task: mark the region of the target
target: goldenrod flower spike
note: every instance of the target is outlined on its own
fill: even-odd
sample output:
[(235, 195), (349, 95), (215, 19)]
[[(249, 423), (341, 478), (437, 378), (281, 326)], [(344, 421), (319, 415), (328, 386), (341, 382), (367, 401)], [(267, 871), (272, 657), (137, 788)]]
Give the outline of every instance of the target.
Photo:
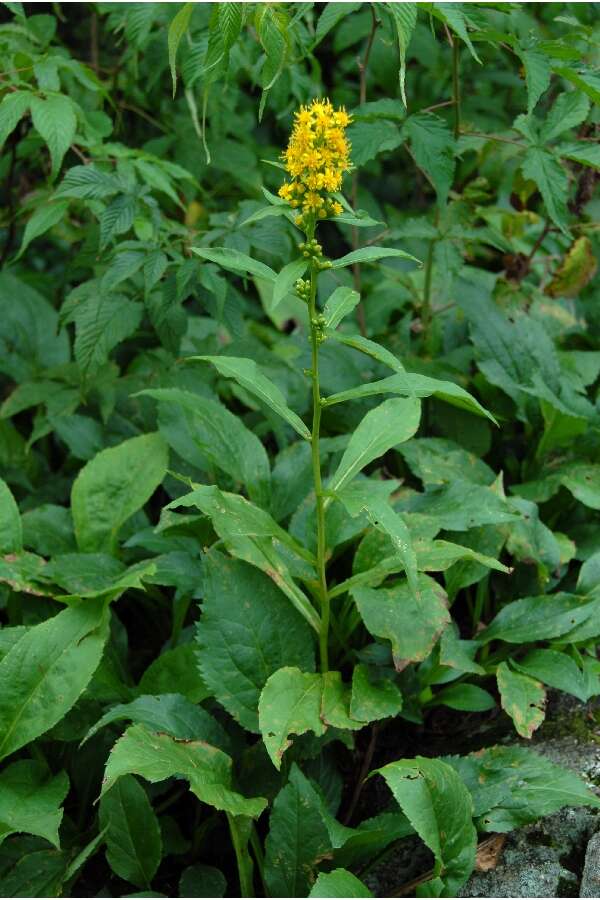
[(330, 215), (340, 215), (343, 210), (342, 205), (327, 195), (340, 190), (344, 173), (350, 170), (350, 144), (345, 135), (345, 130), (352, 120), (344, 108), (335, 109), (329, 100), (312, 100), (311, 106), (303, 106), (296, 112), (294, 125), (287, 149), (283, 155), (286, 169), (292, 180), (284, 183), (279, 190), (279, 195), (295, 209), (301, 209), (302, 213), (297, 218), (296, 223), (300, 226), (305, 225), (304, 216), (313, 216), (317, 219), (323, 219)]

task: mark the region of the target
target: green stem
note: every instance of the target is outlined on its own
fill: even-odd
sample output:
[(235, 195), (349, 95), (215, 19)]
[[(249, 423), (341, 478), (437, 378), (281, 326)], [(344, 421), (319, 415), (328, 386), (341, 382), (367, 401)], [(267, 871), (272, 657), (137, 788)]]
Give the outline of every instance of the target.
[(432, 278), (433, 260), (435, 244), (435, 239), (432, 239), (429, 244), (427, 256), (425, 264), (423, 296), (421, 310), (422, 340), (424, 349), (427, 350), (429, 342), (429, 333), (431, 318), (431, 292)]
[[(320, 456), (320, 441), (321, 403), (319, 375), (319, 351), (320, 331), (317, 319), (316, 294), (318, 272), (315, 263), (311, 261), (310, 280), (309, 315), (312, 360), (311, 369), (313, 404), (312, 435), (311, 442), (313, 477), (316, 501), (317, 537), (317, 570), (321, 608), (320, 649), (321, 670), (325, 672), (329, 670), (328, 649), (330, 614), (330, 604), (327, 587), (325, 561), (326, 542), (325, 527), (325, 515)], [(314, 226), (307, 233), (308, 240), (314, 239)]]
[(453, 53), (452, 64), (453, 88), (454, 114), (454, 139), (458, 140), (460, 133), (460, 94), (459, 71), (459, 42), (456, 36), (453, 38), (452, 55)]
[(254, 898), (253, 873), (253, 867), (252, 860), (248, 852), (247, 843), (244, 839), (236, 817), (228, 813), (227, 816), (232, 842), (234, 849), (237, 863), (240, 887), (240, 897), (245, 898)]

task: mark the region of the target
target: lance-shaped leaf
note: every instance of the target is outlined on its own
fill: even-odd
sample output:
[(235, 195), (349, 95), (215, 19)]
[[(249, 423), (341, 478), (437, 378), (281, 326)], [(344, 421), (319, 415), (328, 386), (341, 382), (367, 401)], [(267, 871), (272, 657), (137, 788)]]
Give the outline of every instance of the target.
[(393, 399), (385, 401), (365, 415), (352, 435), (338, 467), (328, 486), (329, 490), (337, 492), (347, 485), (364, 467), (398, 444), (407, 440), (415, 434), (420, 422), (420, 401), (413, 399)]
[(398, 373), (405, 373), (405, 368), (397, 357), (386, 348), (376, 342), (373, 341), (360, 335), (349, 335), (334, 331), (328, 332), (327, 336), (372, 358)]
[(433, 896), (456, 897), (474, 868), (477, 836), (472, 820), (473, 804), (470, 793), (454, 769), (440, 759), (415, 758), (399, 760), (376, 771), (383, 776), (398, 803), (419, 836), (435, 855), (434, 879), (427, 885)]
[(162, 843), (159, 823), (145, 790), (133, 776), (125, 775), (104, 794), (100, 802), (99, 811), (100, 828), (105, 829), (106, 852), (107, 860), (114, 873), (125, 880), (141, 888), (148, 888), (160, 863), (162, 852)]
[[(271, 310), (274, 310), (287, 294), (291, 292), (296, 282), (304, 273), (308, 264), (308, 260), (301, 258), (289, 263), (280, 271), (276, 277), (273, 290), (273, 294), (271, 306)], [(271, 208), (279, 212), (279, 207)]]
[(388, 588), (353, 588), (352, 594), (367, 630), (373, 635), (390, 641), (395, 665), (400, 672), (410, 662), (425, 659), (450, 620), (445, 593), (439, 584), (427, 575), (420, 574), (418, 578), (418, 591), (414, 596), (407, 583), (401, 583)]
[(505, 661), (498, 666), (496, 674), (502, 707), (513, 720), (516, 730), (522, 737), (531, 738), (532, 734), (543, 722), (545, 715), (545, 709), (546, 693), (542, 683), (529, 676), (513, 671)]
[(261, 691), (270, 675), (285, 665), (297, 666), (307, 672), (313, 671), (315, 663), (313, 634), (305, 621), (289, 603), (270, 578), (261, 572), (241, 561), (230, 559), (213, 550), (206, 558), (202, 614), (197, 627), (198, 663), (206, 684), (223, 707), (248, 730), (258, 732), (258, 704)]
[(181, 741), (164, 734), (154, 732), (142, 725), (132, 725), (114, 745), (107, 762), (102, 789), (102, 797), (125, 774), (136, 774), (153, 783), (159, 782), (174, 777), (182, 777), (188, 780), (191, 790), (202, 802), (233, 815), (242, 815), (257, 818), (266, 806), (266, 800), (260, 797), (249, 799), (232, 790), (232, 759), (219, 749), (201, 741)]
[(361, 399), (369, 396), (390, 393), (400, 394), (405, 396), (421, 398), (433, 395), (450, 404), (482, 417), (486, 417), (496, 424), (495, 418), (473, 397), (465, 390), (452, 382), (435, 379), (415, 373), (404, 372), (374, 382), (368, 383), (331, 395), (325, 399), (324, 405), (327, 406), (353, 399)]
[(21, 519), (18, 507), (11, 491), (6, 482), (0, 479), (0, 555), (20, 553), (23, 549), (23, 540)]
[(552, 595), (544, 595), (537, 597), (525, 597), (504, 606), (486, 629), (476, 637), (480, 641), (502, 640), (512, 643), (523, 643), (557, 638), (567, 633), (593, 616), (598, 617), (599, 600), (560, 592)]
[(10, 834), (21, 833), (31, 834), (44, 838), (59, 849), (59, 838), (58, 829), (62, 821), (63, 811), (61, 807), (69, 788), (69, 779), (64, 771), (54, 777), (44, 764), (37, 760), (18, 760), (4, 769), (0, 774), (0, 845)]
[(74, 704), (89, 682), (100, 661), (108, 631), (108, 615), (104, 601), (89, 599), (68, 608), (49, 619), (29, 629), (12, 647), (0, 662), (0, 760), (56, 725)]
[(233, 379), (245, 389), (279, 415), (293, 427), (303, 438), (310, 440), (310, 431), (297, 414), (287, 406), (285, 398), (279, 388), (261, 372), (258, 366), (253, 360), (245, 358), (221, 356), (203, 356), (201, 357), (188, 357), (189, 361), (205, 361), (213, 364), (219, 373), (224, 377)]
[(192, 247), (192, 253), (216, 264), (229, 271), (243, 275), (252, 275), (272, 282), (276, 281), (276, 273), (268, 266), (239, 251), (222, 247), (216, 248)]
[(399, 71), (399, 80), (401, 97), (405, 108), (407, 108), (407, 102), (405, 90), (406, 56), (409, 43), (417, 21), (417, 4), (411, 2), (399, 3), (388, 3), (387, 8), (391, 14), (395, 25), (398, 39), (400, 64)]
[(356, 307), (360, 300), (360, 295), (354, 290), (348, 287), (342, 286), (336, 289), (331, 295), (327, 301), (323, 309), (323, 314), (325, 318), (325, 327), (331, 329), (335, 329), (340, 322)]
[(407, 252), (395, 248), (377, 247), (364, 247), (357, 250), (353, 251), (342, 257), (332, 261), (332, 268), (336, 269), (346, 267), (358, 263), (373, 262), (385, 258), (398, 258), (411, 261), (421, 265), (421, 261)]

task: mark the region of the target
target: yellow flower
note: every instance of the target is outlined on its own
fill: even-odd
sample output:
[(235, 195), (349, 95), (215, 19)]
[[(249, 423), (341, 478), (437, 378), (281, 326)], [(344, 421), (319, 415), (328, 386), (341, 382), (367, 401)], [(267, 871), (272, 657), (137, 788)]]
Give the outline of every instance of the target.
[(301, 199), (303, 213), (323, 218), (330, 212), (336, 215), (343, 210), (338, 203), (330, 200), (327, 195), (341, 190), (343, 174), (351, 169), (350, 144), (345, 135), (345, 130), (352, 120), (344, 108), (335, 109), (328, 99), (315, 100), (308, 106), (302, 106), (295, 114), (294, 125), (286, 151), (282, 156), (286, 169), (292, 180), (283, 184), (278, 195), (295, 207)]

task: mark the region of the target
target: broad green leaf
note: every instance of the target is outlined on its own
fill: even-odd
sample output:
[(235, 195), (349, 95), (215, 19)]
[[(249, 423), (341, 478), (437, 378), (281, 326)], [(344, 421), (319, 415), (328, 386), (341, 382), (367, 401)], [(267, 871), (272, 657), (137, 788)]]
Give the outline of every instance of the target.
[(110, 353), (116, 346), (134, 333), (140, 324), (143, 313), (142, 305), (119, 294), (94, 294), (80, 304), (74, 314), (76, 333), (74, 348), (75, 356), (83, 378), (88, 380), (107, 362)]
[(33, 94), (29, 91), (13, 91), (5, 94), (0, 105), (0, 150), (7, 138), (14, 130), (21, 119), (29, 109)]
[(14, 866), (0, 878), (0, 893), (6, 897), (60, 897), (68, 866), (68, 857), (66, 853), (53, 849), (41, 850), (37, 849), (18, 858)]
[(61, 807), (69, 788), (69, 779), (64, 771), (54, 776), (40, 760), (18, 760), (5, 768), (0, 774), (0, 844), (11, 834), (22, 833), (35, 835), (45, 839), (58, 848), (60, 847), (58, 830), (62, 820), (63, 812)]
[(225, 472), (247, 489), (250, 497), (261, 505), (267, 505), (269, 493), (270, 467), (266, 451), (257, 436), (247, 429), (239, 417), (234, 415), (219, 402), (174, 388), (142, 391), (141, 395), (150, 396), (159, 401), (158, 418), (159, 430), (169, 445), (184, 459), (204, 470), (207, 462)]
[[(194, 704), (199, 703), (210, 696), (210, 692), (202, 679), (198, 670), (194, 645), (190, 643), (183, 643), (174, 648), (167, 649), (156, 658), (148, 667), (142, 676), (138, 685), (138, 692), (143, 695), (153, 695), (168, 694), (176, 684), (179, 694)], [(136, 706), (136, 715), (140, 712)]]
[(371, 262), (386, 258), (400, 258), (409, 260), (417, 263), (421, 266), (421, 261), (404, 251), (394, 248), (376, 247), (373, 246), (369, 247), (364, 247), (351, 252), (340, 258), (332, 260), (332, 269), (343, 268), (358, 263)]
[(145, 790), (132, 775), (123, 775), (101, 798), (99, 808), (100, 828), (105, 829), (106, 853), (107, 860), (113, 872), (121, 878), (141, 888), (149, 888), (161, 860), (162, 852), (162, 842), (159, 823)]
[(440, 642), (440, 664), (463, 672), (481, 675), (485, 674), (485, 669), (474, 660), (475, 656), (480, 647), (477, 641), (460, 639), (457, 625), (453, 622), (444, 630)]
[(461, 683), (450, 685), (435, 693), (434, 700), (435, 705), (441, 704), (460, 711), (477, 712), (488, 711), (495, 708), (496, 702), (489, 692), (474, 684)]
[(522, 737), (531, 738), (532, 734), (543, 722), (545, 715), (546, 692), (540, 682), (528, 676), (513, 671), (506, 662), (501, 662), (497, 669), (497, 679), (502, 707), (513, 720), (516, 730)]
[(327, 488), (333, 492), (338, 492), (350, 482), (365, 466), (385, 453), (393, 447), (407, 440), (414, 435), (419, 425), (421, 409), (419, 400), (411, 399), (391, 399), (384, 402), (364, 416), (352, 435), (338, 467)]
[(399, 76), (400, 92), (405, 108), (407, 108), (407, 102), (405, 90), (406, 58), (409, 43), (417, 21), (417, 3), (405, 2), (407, 3), (387, 3), (386, 7), (393, 17), (398, 39), (400, 67), (399, 68)]
[(116, 553), (119, 530), (122, 525), (147, 502), (162, 481), (167, 471), (168, 453), (165, 442), (159, 434), (152, 433), (128, 439), (115, 447), (108, 448), (102, 451), (82, 468), (73, 484), (71, 502), (75, 533), (80, 551)]
[(501, 640), (516, 644), (558, 638), (598, 614), (598, 600), (565, 593), (521, 598), (508, 604), (501, 609), (487, 628), (476, 637), (483, 643), (493, 640)]
[(123, 775), (135, 774), (153, 783), (159, 782), (175, 776), (183, 777), (189, 782), (191, 790), (202, 802), (233, 815), (244, 815), (254, 818), (258, 817), (266, 806), (266, 801), (259, 797), (252, 799), (245, 798), (232, 789), (232, 762), (230, 757), (222, 751), (202, 741), (179, 741), (167, 735), (154, 732), (142, 725), (132, 725), (113, 747), (107, 762), (102, 789), (103, 797)]
[[(239, 226), (240, 228), (245, 226), (267, 218), (285, 216), (289, 216), (291, 212), (290, 208), (286, 205), (270, 205), (259, 210), (249, 216), (242, 221)], [(301, 261), (299, 260), (294, 260), (293, 263), (289, 263), (284, 269)]]
[(88, 684), (100, 661), (107, 636), (108, 618), (104, 601), (90, 599), (79, 603), (62, 611), (53, 617), (29, 629), (13, 646), (0, 662), (0, 759), (33, 740), (54, 726), (72, 707)]
[(417, 165), (423, 170), (435, 188), (440, 205), (445, 205), (454, 176), (455, 166), (455, 161), (453, 153), (454, 141), (451, 131), (445, 121), (432, 113), (419, 113), (409, 117), (403, 125), (403, 133), (410, 141), (412, 152)]
[(260, 694), (270, 675), (288, 664), (309, 672), (314, 670), (314, 640), (310, 629), (304, 620), (289, 604), (269, 577), (244, 563), (229, 559), (214, 551), (206, 556), (202, 613), (197, 628), (198, 662), (204, 680), (222, 706), (248, 730), (258, 732), (258, 705)]
[(226, 269), (235, 273), (244, 275), (249, 274), (272, 282), (276, 282), (276, 274), (270, 267), (236, 250), (221, 247), (217, 248), (191, 247), (192, 251), (197, 255)]
[(335, 329), (342, 319), (349, 315), (360, 301), (360, 295), (355, 291), (348, 287), (341, 286), (337, 288), (328, 299), (323, 309), (323, 314), (325, 318), (325, 327), (331, 329)]
[(19, 259), (33, 240), (45, 233), (51, 228), (62, 220), (68, 207), (68, 200), (61, 200), (50, 203), (45, 203), (37, 207), (30, 219), (28, 220), (25, 228), (21, 245), (18, 253), (16, 259)]
[(569, 159), (584, 165), (590, 166), (596, 169), (600, 169), (600, 147), (596, 144), (592, 144), (581, 141), (572, 143), (560, 144), (554, 147), (556, 155)]
[(473, 870), (475, 863), (477, 835), (472, 819), (473, 803), (469, 792), (453, 768), (442, 760), (417, 757), (413, 759), (399, 760), (376, 771), (383, 776), (398, 803), (419, 836), (435, 855), (434, 877), (427, 887), (436, 896), (455, 897)]
[(324, 8), (319, 17), (316, 28), (313, 49), (322, 41), (325, 36), (343, 20), (352, 13), (360, 9), (362, 4), (354, 2), (329, 2)]
[(482, 485), (491, 485), (495, 478), (493, 470), (482, 460), (453, 441), (442, 438), (414, 438), (399, 447), (399, 451), (415, 476), (421, 480), (425, 486), (442, 486), (456, 478)]
[(354, 669), (352, 679), (352, 691), (350, 705), (350, 714), (352, 718), (365, 723), (397, 715), (402, 707), (402, 695), (400, 690), (394, 682), (386, 678), (373, 679), (367, 666), (363, 664), (357, 664)]
[(478, 526), (512, 522), (520, 518), (503, 496), (492, 486), (474, 484), (457, 478), (451, 482), (449, 486), (436, 490), (430, 490), (423, 494), (418, 494), (411, 499), (408, 510), (426, 516), (440, 528), (457, 531), (465, 531)]
[(304, 274), (307, 265), (307, 261), (303, 259), (297, 259), (289, 263), (277, 274), (274, 285), (271, 309), (275, 309), (288, 293), (291, 293), (296, 281)]
[(342, 868), (338, 868), (328, 872), (320, 872), (308, 896), (312, 898), (368, 898), (373, 896), (370, 890), (357, 877), (347, 870)]
[(578, 70), (568, 66), (561, 66), (559, 67), (554, 67), (554, 72), (572, 83), (578, 89), (586, 94), (595, 104), (600, 104), (600, 80), (595, 72), (581, 68)]
[(305, 619), (318, 631), (319, 616), (306, 595), (295, 583), (291, 577), (295, 574), (310, 579), (314, 578), (313, 556), (273, 520), (269, 513), (252, 504), (241, 496), (224, 492), (213, 486), (196, 485), (191, 493), (171, 502), (166, 508), (195, 506), (211, 519), (214, 528), (231, 554), (263, 570), (286, 595)]
[(269, 832), (265, 841), (265, 853), (264, 872), (267, 889), (271, 897), (306, 897), (309, 890), (319, 861), (329, 853), (331, 846), (328, 833), (315, 800), (315, 791), (296, 764), (292, 764), (289, 779), (274, 800), (269, 822)]
[(588, 97), (580, 91), (569, 91), (559, 95), (546, 117), (540, 131), (540, 141), (547, 142), (553, 140), (566, 131), (576, 127), (586, 120), (589, 111), (590, 103)]
[(77, 122), (73, 102), (69, 97), (59, 94), (48, 94), (45, 99), (37, 96), (31, 96), (31, 112), (33, 124), (48, 146), (52, 162), (51, 177), (56, 177), (61, 166), (64, 157), (75, 137)]
[(259, 704), (259, 726), (266, 749), (275, 767), (280, 770), (284, 751), (291, 746), (290, 734), (301, 735), (311, 730), (317, 736), (323, 735), (326, 729), (320, 715), (322, 698), (322, 679), (320, 674), (307, 673), (293, 667), (283, 667), (269, 677), (261, 693)]
[(522, 166), (523, 175), (536, 183), (546, 206), (549, 215), (552, 220), (565, 235), (569, 235), (567, 202), (568, 190), (568, 176), (554, 155), (543, 149), (536, 147), (530, 147), (526, 152)]
[(530, 651), (525, 658), (518, 662), (512, 661), (513, 668), (522, 673), (540, 681), (551, 687), (574, 695), (584, 703), (593, 695), (600, 692), (600, 683), (590, 683), (586, 675), (579, 667), (573, 658), (565, 653), (550, 649), (541, 649), (537, 648)]
[(354, 588), (351, 593), (367, 630), (374, 636), (391, 641), (394, 664), (399, 671), (412, 661), (420, 661), (426, 658), (450, 621), (445, 593), (439, 584), (425, 574), (418, 574), (418, 593), (414, 596), (407, 583), (400, 583), (392, 587), (375, 589), (365, 588)]
[[(227, 752), (231, 744), (223, 728), (211, 714), (203, 708), (192, 702), (181, 693), (137, 696), (132, 702), (114, 705), (92, 726), (83, 739), (82, 744), (90, 739), (101, 729), (114, 722), (126, 721), (147, 726), (151, 730), (165, 733), (179, 740), (201, 739)], [(173, 680), (173, 686), (179, 689), (185, 686)]]
[(222, 377), (235, 379), (239, 384), (285, 420), (306, 440), (310, 440), (310, 431), (298, 415), (289, 408), (282, 393), (276, 385), (260, 371), (259, 367), (253, 360), (245, 358), (222, 356), (203, 356), (199, 357), (188, 357), (189, 361), (204, 361), (213, 364)]
[(415, 373), (403, 372), (371, 383), (367, 383), (327, 397), (325, 402), (326, 406), (353, 399), (358, 399), (370, 396), (388, 393), (395, 393), (407, 396), (420, 398), (434, 395), (450, 404), (466, 410), (479, 416), (486, 417), (496, 424), (494, 416), (483, 407), (465, 390), (452, 382), (444, 381)]
[(218, 25), (226, 52), (228, 51), (238, 38), (242, 26), (243, 16), (243, 4), (238, 2), (230, 2), (219, 6)]
[(459, 3), (436, 2), (432, 4), (434, 13), (441, 14), (442, 20), (462, 39), (467, 46), (471, 55), (477, 62), (481, 63), (470, 39), (467, 28), (467, 18), (463, 10), (463, 4)]
[(188, 29), (190, 21), (194, 8), (194, 3), (185, 3), (182, 7), (176, 14), (169, 25), (167, 42), (168, 48), (169, 65), (171, 73), (173, 90), (172, 93), (173, 98), (175, 97), (177, 81), (177, 77), (176, 62), (177, 52), (181, 39)]
[(560, 475), (560, 481), (575, 498), (585, 505), (593, 509), (600, 509), (600, 466), (581, 462), (568, 465)]
[(0, 478), (0, 555), (19, 553), (23, 551), (23, 540), (21, 516), (18, 507), (11, 491), (6, 482)]
[(591, 806), (600, 809), (600, 800), (574, 772), (556, 765), (546, 758), (524, 747), (514, 745), (493, 747), (481, 750), (464, 757), (446, 757), (445, 761), (456, 770), (472, 795), (478, 828), (486, 832), (508, 832), (531, 823), (543, 816), (551, 814), (565, 806)]
[(201, 864), (195, 864), (186, 868), (182, 873), (179, 883), (178, 897), (184, 898), (218, 898), (224, 897), (227, 889), (227, 882), (222, 872), (215, 867)]
[(133, 224), (136, 214), (137, 206), (135, 198), (128, 194), (120, 194), (108, 203), (100, 218), (100, 249), (104, 250), (113, 238), (128, 231)]
[(93, 164), (76, 166), (69, 168), (54, 195), (55, 198), (64, 197), (73, 197), (81, 199), (103, 199), (111, 196), (123, 190), (124, 186), (117, 177), (98, 168)]
[(546, 54), (538, 50), (533, 49), (520, 52), (521, 59), (524, 67), (527, 87), (528, 105), (528, 114), (532, 113), (540, 98), (550, 85), (551, 73), (551, 67), (549, 58)]

